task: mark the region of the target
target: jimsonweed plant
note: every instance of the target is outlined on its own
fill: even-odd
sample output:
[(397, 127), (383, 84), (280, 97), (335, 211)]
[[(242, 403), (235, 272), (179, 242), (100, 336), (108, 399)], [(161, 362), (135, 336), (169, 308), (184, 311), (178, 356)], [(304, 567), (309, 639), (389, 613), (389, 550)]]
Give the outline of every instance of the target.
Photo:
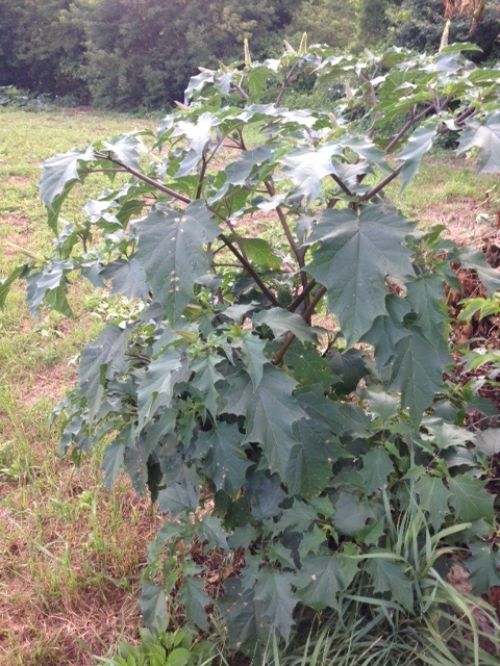
[[(226, 625), (230, 645), (248, 653), (274, 639), (289, 641), (295, 628), (318, 613), (335, 612), (353, 600), (368, 622), (377, 619), (391, 624), (432, 618), (431, 626), (446, 628), (457, 614), (474, 624), (474, 615), (447, 590), (446, 573), (457, 559), (468, 569), (474, 592), (483, 594), (498, 581), (494, 543), (494, 497), (486, 489), (492, 451), (482, 445), (484, 436), (463, 427), (468, 404), (451, 398), (443, 376), (451, 362), (443, 285), (456, 283), (452, 265), (473, 269), (491, 293), (500, 282), (479, 251), (459, 248), (442, 237), (442, 226), (423, 231), (398, 211), (385, 194), (387, 186), (397, 179), (406, 188), (441, 133), (456, 132), (460, 154), (474, 152), (480, 172), (496, 172), (500, 166), (499, 70), (476, 67), (460, 53), (473, 45), (450, 46), (433, 57), (393, 48), (380, 56), (341, 56), (303, 43), (298, 51), (288, 48), (280, 58), (254, 63), (247, 49), (244, 64), (203, 71), (190, 82), (183, 105), (164, 119), (156, 133), (142, 131), (55, 156), (44, 164), (40, 190), (55, 239), (51, 256), (18, 268), (0, 289), (2, 300), (12, 280), (25, 277), (32, 311), (46, 306), (71, 314), (66, 288), (79, 275), (123, 298), (116, 317), (81, 354), (78, 385), (63, 405), (62, 451), (88, 451), (104, 443), (104, 475), (110, 489), (119, 472), (125, 469), (138, 493), (147, 492), (169, 518), (151, 546), (141, 602), (146, 621), (152, 625), (182, 612), (187, 622), (206, 632), (213, 622)], [(332, 112), (287, 109), (283, 104), (288, 89), (298, 75), (314, 77), (317, 86), (344, 86)], [(68, 223), (60, 216), (71, 190), (97, 172), (109, 178), (109, 188), (85, 205), (83, 222)], [(208, 563), (217, 555), (221, 573), (207, 580)], [(475, 662), (479, 661), (480, 640), (471, 632)], [(263, 103), (274, 88), (274, 102)]]

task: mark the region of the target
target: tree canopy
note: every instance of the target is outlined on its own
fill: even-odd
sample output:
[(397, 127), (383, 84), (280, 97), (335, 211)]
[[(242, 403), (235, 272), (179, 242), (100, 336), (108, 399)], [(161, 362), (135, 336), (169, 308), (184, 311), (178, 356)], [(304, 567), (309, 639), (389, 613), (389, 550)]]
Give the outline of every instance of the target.
[[(279, 52), (285, 38), (298, 45), (303, 32), (307, 32), (309, 43), (327, 44), (340, 52), (347, 49), (355, 52), (393, 45), (432, 51), (438, 46), (444, 25), (445, 12), (442, 0), (275, 0), (168, 0), (17, 0), (0, 0), (0, 85), (15, 85), (35, 92), (75, 98), (80, 101), (123, 110), (164, 108), (181, 99), (190, 76), (196, 74), (199, 67), (215, 67), (220, 61), (242, 60), (244, 39), (249, 39), (254, 58), (271, 57)], [(483, 58), (492, 55), (500, 26), (494, 2), (490, 2), (471, 38), (483, 48)], [(471, 21), (470, 16), (453, 15), (450, 40), (468, 40)]]

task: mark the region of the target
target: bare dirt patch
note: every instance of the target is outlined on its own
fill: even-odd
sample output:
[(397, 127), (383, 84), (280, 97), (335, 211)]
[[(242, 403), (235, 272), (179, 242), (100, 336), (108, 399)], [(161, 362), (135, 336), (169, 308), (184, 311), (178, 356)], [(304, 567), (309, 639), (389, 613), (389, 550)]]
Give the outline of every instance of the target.
[(486, 211), (474, 199), (463, 199), (447, 203), (432, 204), (422, 210), (419, 216), (423, 223), (443, 224), (446, 228), (445, 235), (459, 245), (471, 244), (477, 247), (481, 245), (484, 237), (494, 231), (492, 223)]
[(26, 390), (22, 398), (24, 403), (28, 406), (33, 406), (38, 400), (48, 398), (57, 401), (61, 400), (71, 386), (75, 382), (77, 374), (75, 367), (70, 365), (66, 361), (50, 367), (44, 367), (43, 371), (35, 374), (29, 386), (26, 386)]
[(21, 176), (12, 176), (8, 178), (7, 179), (7, 186), (21, 187), (25, 187), (31, 185), (32, 182), (30, 178)]
[(2, 219), (2, 226), (15, 230), (22, 233), (28, 233), (31, 229), (31, 220), (25, 216), (13, 215), (9, 215)]
[(12, 258), (22, 254), (24, 250), (29, 250), (31, 244), (32, 224), (30, 219), (24, 216), (14, 215), (9, 215), (0, 219), (1, 227), (8, 232), (0, 236), (0, 247), (3, 255), (7, 258)]

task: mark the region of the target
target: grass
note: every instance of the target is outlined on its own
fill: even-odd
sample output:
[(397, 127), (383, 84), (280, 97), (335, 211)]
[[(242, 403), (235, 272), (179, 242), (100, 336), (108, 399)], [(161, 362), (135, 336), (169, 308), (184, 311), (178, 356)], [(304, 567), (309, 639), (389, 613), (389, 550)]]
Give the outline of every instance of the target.
[[(25, 306), (23, 286), (15, 287), (0, 318), (0, 554), (0, 664), (26, 666), (68, 664), (79, 666), (93, 663), (93, 655), (103, 655), (120, 639), (135, 641), (140, 621), (137, 603), (137, 582), (146, 554), (146, 544), (157, 526), (146, 500), (137, 499), (126, 481), (121, 479), (112, 495), (103, 490), (98, 457), (85, 460), (79, 468), (57, 456), (58, 431), (48, 418), (54, 406), (76, 379), (76, 357), (87, 339), (91, 338), (102, 324), (102, 317), (95, 315), (101, 298), (86, 284), (74, 284), (70, 298), (77, 318), (71, 321), (53, 313), (42, 319), (32, 319)], [(124, 116), (71, 111), (29, 113), (18, 110), (0, 111), (0, 277), (5, 277), (23, 257), (23, 252), (45, 253), (51, 242), (37, 188), (40, 163), (51, 155), (115, 134), (149, 126), (150, 122)], [(468, 162), (432, 157), (414, 183), (401, 195), (394, 186), (392, 193), (405, 212), (426, 222), (468, 213), (468, 224), (477, 212), (489, 212), (488, 191), (495, 182), (488, 178), (477, 181)], [(100, 188), (95, 180), (79, 188), (64, 216), (70, 221), (78, 219), (83, 202)]]
[[(98, 460), (86, 460), (78, 470), (69, 460), (61, 460), (57, 454), (58, 432), (48, 421), (53, 407), (74, 381), (76, 374), (74, 359), (87, 339), (96, 333), (101, 322), (91, 314), (96, 308), (96, 297), (86, 285), (77, 284), (72, 287), (72, 300), (78, 321), (69, 321), (54, 313), (41, 320), (31, 318), (24, 304), (24, 288), (19, 284), (10, 295), (6, 310), (0, 314), (0, 561), (0, 665), (91, 664), (94, 654), (103, 654), (120, 638), (135, 639), (139, 622), (137, 603), (137, 581), (145, 554), (146, 544), (155, 527), (147, 502), (138, 500), (123, 480), (112, 495), (103, 491)], [(37, 188), (40, 163), (49, 156), (106, 136), (146, 126), (146, 122), (121, 116), (69, 112), (28, 113), (4, 110), (0, 116), (0, 272), (3, 278), (23, 258), (23, 249), (43, 254), (51, 242)], [(81, 188), (68, 215), (77, 217), (82, 203), (99, 185), (95, 183)]]

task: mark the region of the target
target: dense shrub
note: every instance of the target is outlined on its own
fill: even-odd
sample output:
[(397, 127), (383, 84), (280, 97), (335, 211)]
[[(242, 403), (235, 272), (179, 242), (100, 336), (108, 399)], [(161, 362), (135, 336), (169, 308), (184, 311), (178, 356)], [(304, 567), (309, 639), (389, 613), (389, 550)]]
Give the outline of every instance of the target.
[[(438, 137), (450, 128), (460, 134), (459, 152), (476, 151), (480, 172), (499, 171), (498, 72), (476, 68), (454, 45), (434, 57), (394, 49), (365, 60), (307, 48), (296, 51), (290, 48), (279, 58), (256, 62), (247, 51), (244, 64), (201, 72), (189, 82), (185, 106), (166, 117), (156, 133), (124, 136), (51, 158), (45, 164), (40, 187), (55, 241), (51, 257), (21, 266), (0, 287), (0, 304), (16, 277), (28, 279), (28, 300), (34, 312), (45, 305), (71, 314), (66, 288), (79, 275), (123, 298), (116, 319), (82, 352), (78, 385), (61, 409), (64, 416), (63, 452), (81, 453), (104, 445), (104, 471), (108, 488), (124, 469), (139, 494), (148, 491), (160, 510), (170, 516), (151, 546), (141, 602), (146, 622), (154, 626), (179, 617), (203, 631), (225, 624), (230, 647), (252, 654), (271, 640), (286, 642), (308, 631), (315, 616), (342, 634), (350, 649), (355, 631), (358, 654), (366, 654), (362, 636), (379, 634), (380, 663), (402, 663), (397, 655), (426, 654), (435, 665), (436, 633), (455, 662), (489, 664), (498, 625), (487, 604), (450, 584), (453, 566), (457, 564), (478, 596), (498, 583), (494, 499), (487, 486), (498, 441), (496, 430), (472, 432), (465, 427), (467, 411), (484, 405), (473, 392), (457, 394), (446, 378), (452, 363), (443, 286), (455, 285), (454, 265), (473, 269), (491, 291), (500, 283), (480, 252), (458, 248), (441, 237), (442, 226), (422, 232), (385, 198), (386, 187), (398, 177), (405, 188)], [(335, 102), (333, 113), (288, 109), (281, 104), (288, 85), (302, 71), (318, 77), (318, 85), (344, 84), (344, 96)], [(108, 174), (109, 186), (98, 199), (87, 202), (84, 219), (71, 224), (58, 217), (73, 187), (96, 172)], [(262, 104), (268, 80), (280, 82), (274, 103)], [(388, 141), (386, 125), (400, 128)], [(478, 624), (472, 606), (487, 620)]]

